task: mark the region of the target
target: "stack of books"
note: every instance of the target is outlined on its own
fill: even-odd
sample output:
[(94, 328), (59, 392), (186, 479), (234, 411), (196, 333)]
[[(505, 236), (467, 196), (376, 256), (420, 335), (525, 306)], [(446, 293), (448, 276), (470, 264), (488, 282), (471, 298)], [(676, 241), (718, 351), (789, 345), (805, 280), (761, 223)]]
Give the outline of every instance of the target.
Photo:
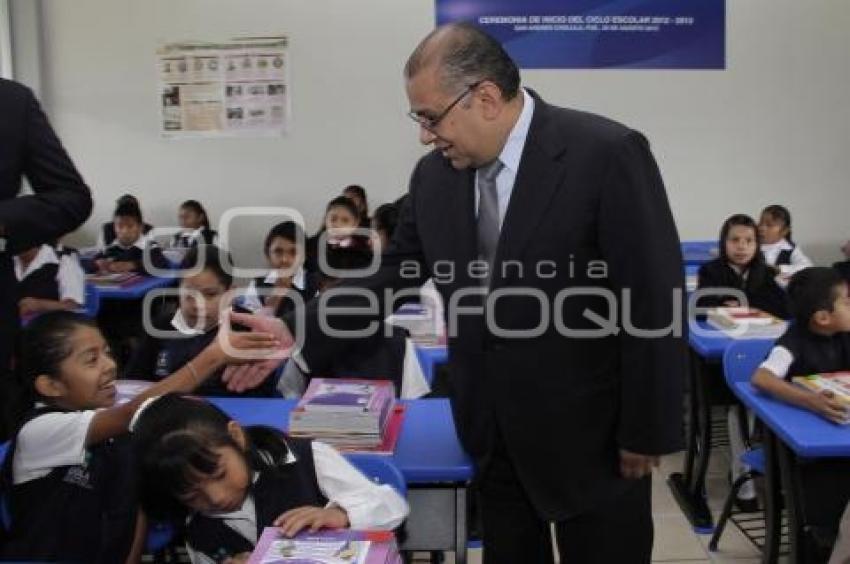
[(392, 454), (400, 432), (403, 415), (403, 404), (396, 405), (394, 387), (391, 381), (375, 380), (335, 379), (314, 378), (290, 415), (289, 434), (296, 437), (314, 438), (344, 451), (367, 452), (382, 454)]
[(754, 308), (736, 307), (719, 307), (709, 311), (707, 317), (708, 324), (735, 338), (777, 338), (783, 334), (788, 327), (786, 322), (768, 313)]
[(402, 559), (399, 554), (394, 534), (388, 531), (325, 530), (314, 533), (302, 533), (292, 538), (285, 538), (277, 528), (267, 527), (263, 532), (247, 564), (401, 564)]

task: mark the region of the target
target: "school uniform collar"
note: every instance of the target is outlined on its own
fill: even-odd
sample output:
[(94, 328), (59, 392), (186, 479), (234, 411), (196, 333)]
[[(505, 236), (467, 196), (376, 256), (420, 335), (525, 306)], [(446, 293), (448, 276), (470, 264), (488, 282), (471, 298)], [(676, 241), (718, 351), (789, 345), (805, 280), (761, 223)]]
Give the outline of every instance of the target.
[(768, 244), (764, 243), (761, 246), (763, 251), (771, 251), (776, 250), (780, 251), (793, 250), (794, 246), (786, 239), (784, 238), (779, 241), (775, 243)]
[(190, 232), (184, 231), (179, 234), (181, 238), (187, 241), (193, 241), (200, 240), (205, 228), (202, 226)]
[(53, 264), (59, 264), (59, 259), (54, 249), (49, 245), (43, 244), (31, 263), (25, 269), (22, 262), (18, 256), (13, 256), (15, 272), (18, 281), (22, 280), (34, 272), (46, 265)]
[(182, 311), (178, 309), (171, 321), (172, 327), (182, 334), (188, 336), (196, 336), (206, 334), (206, 331), (189, 326), (185, 318), (182, 314)]
[(135, 247), (143, 251), (144, 251), (148, 240), (146, 235), (142, 234), (132, 245), (128, 246), (122, 245), (117, 237), (108, 247), (116, 247), (125, 250)]
[[(293, 287), (299, 290), (304, 290), (306, 286), (306, 275), (303, 267), (299, 267), (293, 276), (292, 283)], [(278, 270), (272, 270), (264, 279), (265, 284), (275, 284), (279, 276)]]
[(349, 236), (341, 238), (338, 238), (329, 236), (327, 240), (328, 245), (336, 247), (345, 248), (351, 247), (353, 244), (353, 237)]

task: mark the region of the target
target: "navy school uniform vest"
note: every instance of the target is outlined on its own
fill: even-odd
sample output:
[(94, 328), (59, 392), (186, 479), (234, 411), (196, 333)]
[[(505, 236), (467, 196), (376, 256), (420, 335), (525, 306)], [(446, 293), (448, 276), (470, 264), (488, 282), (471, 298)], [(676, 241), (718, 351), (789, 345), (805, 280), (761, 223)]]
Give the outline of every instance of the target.
[(57, 278), (59, 268), (58, 264), (53, 263), (44, 265), (30, 273), (17, 283), (17, 292), (19, 300), (26, 297), (58, 301), (59, 299), (59, 289)]
[[(315, 274), (305, 270), (304, 277), (304, 288), (300, 289), (293, 286), (289, 291), (299, 294), (304, 304), (308, 303), (316, 294), (318, 290), (318, 285)], [(295, 303), (292, 299), (282, 299), (274, 313), (275, 317), (281, 317), (295, 310)], [(271, 290), (275, 288), (275, 282), (267, 282), (265, 277), (259, 277), (254, 279), (255, 286), (259, 292), (266, 290)], [(259, 297), (264, 306), (269, 296), (260, 294)]]
[[(57, 467), (45, 476), (17, 485), (13, 484), (12, 464), (17, 440), (17, 433), (10, 445), (2, 471), (3, 496), (11, 521), (1, 553), (4, 560), (51, 561), (112, 564), (125, 561), (133, 541), (137, 511), (136, 488), (129, 434), (114, 438), (89, 448), (86, 460), (82, 465)], [(42, 415), (63, 410), (45, 406), (34, 410), (24, 419), (24, 424)]]
[[(45, 264), (19, 281), (17, 285), (17, 295), (19, 300), (26, 297), (58, 301), (60, 299), (58, 278), (59, 268), (59, 263), (53, 263), (49, 264)], [(76, 250), (69, 248), (54, 249), (57, 258), (60, 262), (66, 256), (72, 256), (76, 254)]]
[(776, 342), (776, 346), (781, 346), (790, 351), (793, 357), (793, 361), (786, 377), (789, 381), (792, 377), (822, 373), (827, 373), (845, 370), (850, 370), (850, 333), (837, 333), (830, 337), (818, 335), (795, 324)]
[[(261, 535), (264, 528), (271, 525), (276, 518), (288, 510), (303, 506), (325, 506), (328, 500), (322, 494), (318, 485), (313, 457), (311, 441), (286, 437), (286, 443), (296, 459), (295, 463), (285, 464), (280, 459), (260, 470), (259, 477), (251, 487), (256, 514), (257, 539)], [(254, 550), (254, 545), (228, 526), (223, 519), (201, 515), (194, 515), (189, 520), (186, 532), (187, 543), (195, 550), (203, 553), (215, 561), (222, 561), (225, 557)]]
[(775, 264), (776, 266), (783, 265), (790, 265), (793, 252), (796, 247), (792, 245), (792, 249), (785, 249), (780, 251), (777, 257)]
[[(163, 339), (158, 342), (159, 348), (156, 357), (153, 376), (155, 380), (161, 380), (178, 370), (199, 354), (217, 338), (219, 328), (215, 328), (203, 334), (185, 338)], [(274, 396), (276, 383), (272, 377), (267, 378), (265, 382), (256, 388), (237, 394), (229, 391), (221, 379), (224, 369), (220, 369), (217, 373), (209, 377), (194, 393), (198, 395), (209, 396), (267, 397)]]

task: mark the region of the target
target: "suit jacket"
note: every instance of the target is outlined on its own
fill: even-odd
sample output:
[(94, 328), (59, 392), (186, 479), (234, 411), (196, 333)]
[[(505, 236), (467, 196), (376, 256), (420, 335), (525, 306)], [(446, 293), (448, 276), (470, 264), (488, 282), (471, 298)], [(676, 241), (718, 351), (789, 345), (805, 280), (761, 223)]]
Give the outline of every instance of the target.
[[(464, 313), (458, 308), (480, 306), (481, 298), (460, 296), (481, 287), (466, 267), (477, 258), (474, 170), (456, 170), (435, 150), (420, 160), (412, 175), (409, 194), (392, 241), (376, 274), (343, 285), (382, 291), (417, 286), (431, 275), (447, 307), (450, 397), (461, 442), (484, 473), (498, 432), (515, 465), (518, 476), (540, 516), (549, 519), (564, 519), (617, 496), (632, 484), (619, 476), (619, 448), (646, 454), (665, 454), (682, 448), (682, 391), (686, 367), (686, 345), (682, 336), (643, 338), (626, 331), (587, 338), (572, 337), (567, 329), (599, 332), (599, 325), (587, 317), (613, 318), (614, 331), (628, 323), (643, 330), (671, 326), (675, 307), (682, 304), (683, 268), (679, 241), (660, 174), (643, 135), (602, 117), (548, 105), (535, 96), (536, 105), (498, 245), (490, 295), (495, 325), (505, 331), (543, 327), (526, 338), (500, 333), (480, 315)], [(311, 368), (320, 368), (354, 341), (324, 336), (319, 323), (321, 299), (308, 305), (301, 354)], [(325, 315), (331, 328), (362, 328), (366, 316)], [(340, 296), (329, 305), (364, 305), (364, 300)], [(631, 302), (629, 319), (616, 311), (626, 293)], [(547, 302), (548, 321), (540, 302)]]
[[(17, 325), (17, 306), (14, 293), (15, 282), (12, 255), (22, 250), (52, 241), (73, 230), (85, 221), (91, 211), (92, 203), (89, 191), (48, 122), (37, 101), (29, 89), (17, 83), (0, 79), (0, 236), (7, 239), (6, 252), (0, 251), (0, 378), (6, 370), (11, 352), (12, 335)], [(35, 195), (18, 197), (23, 176), (27, 177)]]

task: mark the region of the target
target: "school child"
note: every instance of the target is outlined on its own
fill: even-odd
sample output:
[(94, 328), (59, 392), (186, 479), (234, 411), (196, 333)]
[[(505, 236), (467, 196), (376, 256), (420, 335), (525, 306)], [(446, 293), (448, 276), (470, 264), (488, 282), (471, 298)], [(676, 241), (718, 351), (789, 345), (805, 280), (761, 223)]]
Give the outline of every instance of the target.
[(399, 526), (409, 511), (406, 501), (389, 486), (372, 483), (332, 448), (322, 442), (291, 438), (272, 428), (259, 426), (243, 427), (218, 408), (199, 398), (170, 394), (150, 402), (142, 408), (132, 428), (139, 463), (140, 491), (143, 507), (152, 518), (163, 518), (186, 523), (186, 542), (191, 561), (198, 564), (221, 562), (245, 562), (264, 527), (277, 526), (289, 537), (303, 530), (342, 528), (391, 530)]
[(307, 255), (305, 263), (305, 267), (308, 272), (315, 273), (321, 271), (320, 256), (320, 244), (324, 244), (326, 255), (328, 250), (339, 248), (350, 248), (362, 254), (367, 259), (371, 259), (372, 252), (370, 248), (368, 235), (355, 232), (360, 228), (360, 213), (353, 201), (343, 195), (331, 200), (327, 206), (322, 228), (307, 242)]
[(369, 210), (369, 206), (365, 188), (359, 185), (350, 185), (343, 189), (342, 195), (348, 198), (354, 202), (359, 214), (360, 219), (359, 226), (366, 228), (370, 227)]
[[(759, 239), (758, 228), (753, 219), (745, 215), (733, 215), (722, 224), (719, 242), (720, 257), (701, 266), (698, 272), (698, 289), (715, 288), (719, 294), (701, 298), (698, 302), (699, 307), (744, 306), (734, 294), (725, 294), (729, 290), (736, 290), (743, 294), (747, 305), (767, 312), (784, 319), (789, 316), (787, 295), (774, 279), (774, 273), (765, 263), (762, 255), (759, 251)], [(734, 405), (728, 410), (727, 419), (730, 441), (732, 481), (750, 469), (740, 462), (740, 456), (745, 449), (744, 432), (741, 428), (737, 409)], [(740, 488), (736, 503), (741, 510), (750, 512), (758, 509), (753, 481), (748, 481)]]
[[(829, 392), (815, 393), (791, 383), (790, 379), (795, 376), (850, 370), (850, 299), (847, 282), (834, 269), (823, 267), (811, 267), (796, 273), (792, 278), (788, 288), (795, 321), (777, 342), (751, 379), (752, 384), (764, 393), (811, 411), (832, 422), (844, 424), (849, 420), (847, 408)], [(810, 530), (819, 533), (820, 538), (830, 538), (838, 527), (839, 517), (850, 496), (850, 465), (843, 459), (832, 459), (801, 466), (800, 486), (809, 514), (813, 516)], [(840, 522), (840, 530), (830, 563), (850, 562), (850, 513), (846, 513)]]
[[(759, 251), (759, 240), (758, 229), (753, 219), (745, 215), (733, 215), (724, 222), (721, 229), (719, 244), (720, 257), (701, 266), (698, 272), (698, 288), (734, 289), (743, 292), (749, 306), (762, 310), (784, 319), (789, 317), (787, 294), (775, 282), (773, 273), (767, 266), (762, 255)], [(742, 306), (735, 294), (722, 294), (704, 297), (699, 300), (700, 307)]]
[(180, 248), (190, 248), (202, 244), (210, 245), (215, 243), (217, 232), (211, 229), (207, 212), (201, 203), (195, 200), (186, 200), (181, 204), (178, 214), (178, 218), (182, 231), (174, 235), (171, 242), (171, 247)]
[(850, 370), (850, 300), (847, 284), (834, 269), (824, 267), (810, 267), (795, 274), (789, 285), (789, 293), (796, 320), (776, 343), (769, 356), (752, 377), (752, 384), (764, 392), (788, 402), (810, 410), (834, 422), (843, 423), (848, 420), (847, 410), (829, 393), (815, 394), (790, 382), (790, 377), (820, 373)]
[(150, 274), (150, 270), (145, 267), (143, 258), (145, 251), (149, 246), (150, 261), (152, 266), (159, 269), (167, 269), (169, 265), (157, 243), (148, 239), (144, 233), (144, 223), (140, 209), (137, 204), (128, 201), (121, 204), (115, 210), (113, 221), (116, 238), (102, 249), (94, 258), (95, 266), (99, 272), (110, 273), (136, 272)]
[(82, 307), (85, 301), (85, 275), (80, 264), (79, 258), (75, 250), (59, 246), (44, 244), (25, 250), (14, 257), (14, 267), (17, 280), (17, 291), (20, 317), (25, 318), (49, 311), (60, 310), (73, 310)]
[(775, 268), (783, 277), (788, 278), (796, 272), (804, 268), (812, 266), (812, 262), (792, 239), (791, 222), (790, 212), (782, 205), (771, 205), (764, 208), (761, 214), (758, 226), (761, 240), (761, 250), (767, 264)]
[(287, 221), (274, 225), (267, 235), (264, 244), (264, 251), (270, 270), (266, 276), (252, 280), (246, 290), (242, 305), (253, 312), (262, 309), (269, 313), (279, 317), (291, 311), (297, 303), (305, 303), (316, 295), (318, 288), (315, 273), (308, 273), (303, 267), (305, 256), (305, 236), (302, 228), (294, 222)]
[[(137, 560), (144, 542), (144, 523), (138, 516), (127, 429), (136, 408), (147, 398), (174, 391), (191, 391), (227, 362), (233, 362), (216, 340), (176, 373), (124, 404), (116, 405), (116, 366), (105, 340), (93, 321), (76, 312), (49, 312), (35, 319), (23, 332), (21, 374), (31, 394), (28, 413), (21, 421), (7, 452), (0, 475), (0, 489), (10, 521), (0, 553), (4, 560), (115, 563)], [(273, 350), (280, 345), (270, 334), (234, 333), (230, 342), (240, 350), (254, 349)]]
[[(96, 247), (101, 250), (112, 244), (116, 238), (114, 221), (110, 221), (102, 224), (97, 240)], [(124, 194), (116, 202), (116, 209), (127, 203), (134, 204), (137, 208), (141, 209), (141, 205), (136, 197), (130, 194)], [(153, 226), (147, 223), (143, 223), (143, 234), (147, 235), (152, 230)]]
[[(217, 340), (221, 327), (221, 301), (232, 287), (233, 279), (229, 269), (230, 255), (213, 245), (202, 245), (189, 250), (180, 268), (187, 273), (181, 279), (179, 291), (179, 306), (175, 309), (167, 308), (153, 321), (156, 333), (146, 332), (131, 356), (122, 376), (127, 379), (159, 381), (180, 370), (199, 353)], [(197, 390), (198, 394), (212, 396), (251, 396), (270, 397), (276, 395), (274, 378), (269, 377), (253, 389), (240, 392), (229, 390), (222, 377), (225, 367), (220, 367)]]

